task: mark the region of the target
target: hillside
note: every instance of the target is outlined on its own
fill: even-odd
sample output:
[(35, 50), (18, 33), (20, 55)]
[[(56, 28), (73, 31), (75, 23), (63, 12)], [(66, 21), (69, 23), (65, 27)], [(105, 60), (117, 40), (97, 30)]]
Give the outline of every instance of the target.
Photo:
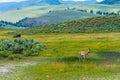
[(101, 4), (120, 4), (120, 0), (105, 0), (101, 2), (99, 3)]
[(35, 6), (41, 6), (45, 5), (43, 6), (48, 5), (56, 5), (61, 4), (59, 0), (24, 0), (26, 1), (16, 2), (10, 2), (4, 3), (0, 3), (1, 7), (0, 5), (0, 12), (4, 12), (12, 10), (17, 10), (28, 7)]
[(58, 11), (51, 11), (47, 14), (43, 16), (35, 18), (25, 18), (16, 23), (18, 26), (30, 27), (43, 25), (52, 24), (60, 22), (68, 21), (73, 20), (85, 18), (96, 16), (98, 15), (94, 14), (91, 14), (84, 11), (74, 10), (60, 10)]
[(58, 0), (41, 0), (40, 2), (39, 0), (39, 5), (40, 3), (45, 4), (50, 4), (55, 5), (56, 4), (60, 4), (62, 3)]
[(23, 31), (19, 31), (16, 33), (20, 32), (18, 33), (25, 34), (32, 34), (47, 33), (86, 33), (101, 32), (119, 32), (120, 30), (120, 23), (119, 25), (120, 21), (120, 16), (100, 16), (102, 17), (97, 17), (84, 19), (80, 20), (75, 20), (67, 22), (56, 24), (49, 25), (45, 26), (34, 27), (22, 30)]
[[(89, 0), (82, 1), (78, 0), (77, 1), (75, 0), (20, 0), (22, 1), (18, 0), (8, 0), (9, 2), (6, 2), (7, 0), (4, 0), (0, 1), (0, 6), (1, 4), (0, 8), (0, 12), (7, 12), (7, 11), (20, 9), (28, 7), (37, 6), (41, 6), (52, 5), (67, 4), (75, 4), (73, 5), (80, 4), (94, 4), (99, 3), (95, 0), (91, 0), (93, 1)], [(2, 1), (6, 1), (4, 2)]]
[(17, 28), (18, 26), (16, 24), (9, 22), (4, 21), (0, 21), (0, 28)]
[[(97, 11), (110, 12), (115, 12), (117, 13), (120, 9), (120, 5), (104, 5), (100, 4), (88, 5), (69, 5), (65, 4), (67, 5), (57, 5), (43, 6), (37, 6), (24, 8), (17, 10), (10, 11), (3, 13), (0, 14), (0, 20), (2, 20), (10, 22), (14, 22), (14, 23), (19, 21), (20, 20), (21, 20), (27, 17), (30, 18), (35, 18), (44, 16), (49, 14), (49, 11), (55, 11), (55, 12), (68, 9), (73, 9), (75, 8), (77, 10), (81, 9), (83, 10), (87, 10), (89, 13), (91, 9), (92, 10), (95, 12)], [(84, 16), (83, 14), (82, 16)]]
[(99, 3), (95, 0), (91, 0), (93, 1), (89, 0), (60, 0), (62, 4), (94, 4)]

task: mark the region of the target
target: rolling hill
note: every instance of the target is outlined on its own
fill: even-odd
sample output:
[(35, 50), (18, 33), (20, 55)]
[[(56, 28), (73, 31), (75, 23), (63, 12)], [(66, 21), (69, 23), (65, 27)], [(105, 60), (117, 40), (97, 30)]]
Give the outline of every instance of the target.
[[(80, 4), (94, 4), (99, 3), (95, 0), (91, 0), (93, 1), (89, 0), (82, 1), (78, 0), (77, 1), (75, 0), (23, 0), (18, 2), (17, 0), (16, 1), (15, 3), (14, 0), (10, 0), (9, 2), (3, 2), (2, 0), (2, 4), (0, 0), (0, 6), (1, 4), (0, 8), (0, 12), (4, 12), (12, 10), (16, 10), (28, 7), (35, 6), (39, 6), (52, 5), (66, 4), (75, 4), (73, 5)], [(13, 2), (10, 2), (11, 1)]]
[(48, 25), (44, 26), (34, 27), (26, 29), (19, 31), (17, 31), (17, 33), (20, 32), (18, 33), (25, 34), (32, 34), (47, 33), (86, 33), (101, 32), (120, 32), (120, 23), (119, 25), (120, 21), (120, 16), (98, 16), (100, 17), (86, 18), (88, 19), (76, 20), (70, 21), (62, 23)]
[(10, 22), (3, 21), (0, 21), (0, 29), (3, 28), (17, 28), (19, 27), (15, 24)]
[(89, 0), (61, 0), (59, 1), (63, 4), (95, 4), (99, 2), (96, 0), (91, 0), (93, 1)]
[(18, 26), (29, 27), (37, 26), (51, 24), (62, 22), (67, 21), (79, 19), (86, 18), (90, 17), (97, 16), (96, 14), (91, 14), (83, 11), (75, 10), (61, 10), (57, 11), (51, 11), (45, 15), (37, 18), (25, 18), (16, 23)]
[(59, 0), (24, 0), (26, 1), (18, 2), (10, 2), (4, 3), (0, 3), (1, 7), (0, 5), (0, 12), (4, 12), (12, 10), (17, 10), (28, 7), (35, 6), (41, 6), (45, 5), (43, 6), (48, 5), (56, 5), (61, 4)]
[(101, 2), (99, 3), (101, 4), (120, 4), (120, 0), (105, 0)]
[(95, 11), (93, 12), (99, 11), (112, 12), (116, 12), (120, 10), (120, 5), (106, 5), (100, 4), (86, 5), (69, 5), (65, 4), (67, 5), (57, 5), (43, 6), (37, 6), (24, 8), (19, 10), (15, 10), (3, 13), (0, 14), (0, 20), (2, 20), (15, 23), (18, 22), (18, 21), (23, 19), (27, 17), (29, 18), (33, 18), (42, 17), (49, 14), (49, 11), (55, 11), (57, 16), (58, 12), (59, 11), (64, 10), (69, 8), (70, 9), (74, 9), (72, 8), (87, 10), (89, 12), (91, 10)]

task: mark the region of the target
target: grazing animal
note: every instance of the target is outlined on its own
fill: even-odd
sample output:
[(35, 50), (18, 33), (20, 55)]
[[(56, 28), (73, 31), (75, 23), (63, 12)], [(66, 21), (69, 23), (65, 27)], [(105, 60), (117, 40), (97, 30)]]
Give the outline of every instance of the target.
[(87, 55), (90, 53), (90, 49), (87, 50), (89, 51), (83, 51), (79, 52), (79, 61), (81, 56), (82, 56), (85, 61)]
[(13, 36), (13, 38), (17, 38), (21, 37), (21, 34), (17, 34)]

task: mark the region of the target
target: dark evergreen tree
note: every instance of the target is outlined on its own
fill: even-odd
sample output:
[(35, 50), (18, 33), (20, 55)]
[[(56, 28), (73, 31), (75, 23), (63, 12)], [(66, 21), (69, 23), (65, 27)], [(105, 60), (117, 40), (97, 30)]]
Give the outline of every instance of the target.
[(94, 13), (93, 10), (90, 10), (90, 13), (93, 14)]

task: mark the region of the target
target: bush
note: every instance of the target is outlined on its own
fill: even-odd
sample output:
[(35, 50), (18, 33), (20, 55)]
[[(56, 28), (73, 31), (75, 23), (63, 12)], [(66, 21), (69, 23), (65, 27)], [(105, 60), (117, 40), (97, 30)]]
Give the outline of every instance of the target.
[(8, 59), (12, 60), (16, 57), (15, 56), (14, 54), (10, 54), (9, 56), (8, 54)]
[(40, 51), (44, 50), (46, 48), (45, 45), (44, 45), (41, 43), (35, 40), (31, 39), (27, 40), (29, 39), (15, 38), (17, 39), (4, 39), (0, 40), (0, 56), (4, 57), (8, 57), (9, 59), (18, 58), (20, 59), (22, 55), (28, 56), (32, 56), (39, 55)]

